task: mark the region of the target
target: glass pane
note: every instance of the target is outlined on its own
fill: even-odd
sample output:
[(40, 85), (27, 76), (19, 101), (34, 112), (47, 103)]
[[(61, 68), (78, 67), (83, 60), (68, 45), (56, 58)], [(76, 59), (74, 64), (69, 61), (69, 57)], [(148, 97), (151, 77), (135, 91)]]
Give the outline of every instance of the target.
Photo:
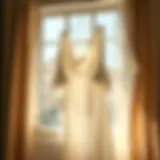
[(40, 118), (42, 126), (43, 125), (49, 127), (59, 127), (60, 119), (59, 115), (58, 112), (59, 114), (59, 109), (57, 105), (57, 108), (54, 108), (54, 106), (48, 109), (44, 109), (42, 113)]
[(48, 17), (50, 18), (46, 18), (43, 20), (42, 27), (42, 37), (43, 41), (57, 41), (59, 38), (60, 34), (65, 27), (65, 19), (64, 21), (63, 17)]
[(91, 36), (91, 15), (73, 15), (70, 19), (71, 31), (71, 35), (74, 41), (75, 40), (80, 40), (89, 39)]
[(56, 61), (58, 53), (58, 45), (56, 44), (52, 44), (54, 45), (48, 45), (44, 46), (43, 52), (41, 58), (41, 62), (42, 62), (40, 75), (39, 75), (41, 80), (40, 83), (40, 97), (39, 101), (40, 109), (40, 125), (42, 125), (46, 127), (56, 128), (61, 126), (60, 123), (60, 105), (58, 101), (54, 97), (54, 102), (53, 104), (52, 91), (52, 85), (53, 79), (55, 75), (56, 67)]
[(120, 51), (120, 47), (118, 46), (116, 42), (108, 41), (110, 42), (106, 42), (105, 47), (105, 62), (107, 67), (112, 68), (117, 68), (121, 69), (123, 66), (123, 60), (122, 53)]
[(113, 12), (101, 12), (103, 13), (98, 13), (96, 16), (96, 23), (99, 27), (99, 25), (104, 27), (105, 31), (105, 36), (110, 39), (111, 38), (117, 38), (119, 36), (120, 26), (120, 19), (119, 21), (120, 16), (119, 13)]

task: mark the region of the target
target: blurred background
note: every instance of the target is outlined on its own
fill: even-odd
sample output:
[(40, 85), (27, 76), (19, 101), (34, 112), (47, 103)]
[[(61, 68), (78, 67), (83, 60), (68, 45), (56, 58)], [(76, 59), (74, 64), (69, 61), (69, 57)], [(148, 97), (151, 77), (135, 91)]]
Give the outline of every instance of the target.
[(39, 0), (35, 1), (29, 0), (7, 0), (4, 6), (5, 12), (4, 51), (2, 55), (3, 65), (2, 75), (3, 73), (3, 98), (3, 117), (3, 146), (2, 151), (5, 156), (1, 159), (12, 160), (23, 160), (27, 159), (40, 160), (49, 160), (53, 159), (58, 160), (62, 152), (63, 140), (63, 130), (64, 126), (62, 122), (63, 118), (62, 109), (63, 105), (58, 95), (60, 94), (52, 89), (53, 81), (55, 74), (57, 63), (60, 35), (66, 29), (68, 30), (74, 43), (83, 50), (87, 48), (89, 40), (92, 36), (97, 26), (104, 26), (105, 34), (105, 44), (104, 48), (105, 56), (105, 65), (110, 81), (109, 89), (106, 96), (106, 102), (108, 110), (108, 120), (110, 124), (113, 141), (113, 148), (115, 156), (115, 160), (159, 160), (159, 148), (157, 143), (159, 139), (159, 120), (158, 97), (158, 53), (159, 49), (158, 32), (158, 2), (147, 0), (147, 2), (143, 0), (108, 0), (72, 2), (68, 1), (62, 2)]
[[(116, 5), (111, 9), (106, 9), (111, 5), (108, 3), (105, 9), (101, 7), (91, 11), (90, 7), (84, 11), (75, 12), (68, 8), (69, 12), (62, 14), (63, 10), (59, 9), (59, 11), (55, 16), (53, 12), (45, 14), (44, 15), (41, 20), (41, 44), (39, 60), (39, 96), (38, 100), (39, 122), (37, 129), (37, 143), (36, 150), (39, 157), (38, 159), (55, 159), (55, 154), (60, 154), (58, 148), (61, 149), (60, 145), (63, 145), (63, 142), (56, 142), (59, 136), (63, 135), (63, 128), (61, 108), (63, 104), (59, 102), (59, 98), (54, 97), (53, 85), (54, 73), (56, 70), (56, 63), (58, 52), (59, 42), (61, 33), (66, 29), (68, 29), (73, 42), (83, 49), (87, 48), (89, 42), (97, 26), (104, 27), (105, 33), (105, 47), (104, 45), (106, 71), (110, 80), (110, 85), (106, 97), (109, 119), (108, 120), (111, 126), (112, 134), (114, 141), (113, 150), (115, 150), (116, 156), (119, 159), (128, 159), (129, 153), (130, 151), (129, 130), (132, 94), (134, 83), (134, 76), (136, 72), (136, 66), (132, 57), (127, 55), (129, 51), (125, 46), (127, 46), (126, 42), (125, 22), (123, 14)], [(44, 152), (44, 148), (48, 152), (48, 154)]]

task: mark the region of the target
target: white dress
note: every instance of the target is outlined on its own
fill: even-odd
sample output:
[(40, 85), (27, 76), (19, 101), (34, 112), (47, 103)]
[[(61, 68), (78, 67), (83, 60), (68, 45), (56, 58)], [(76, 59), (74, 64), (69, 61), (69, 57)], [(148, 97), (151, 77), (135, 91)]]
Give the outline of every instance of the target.
[(101, 36), (100, 32), (97, 32), (94, 37), (92, 44), (93, 47), (90, 50), (85, 59), (80, 62), (74, 59), (72, 52), (71, 44), (67, 34), (63, 35), (62, 40), (62, 44), (60, 60), (58, 65), (57, 76), (55, 82), (58, 86), (63, 86), (65, 91), (64, 96), (63, 106), (64, 110), (64, 141), (63, 160), (112, 160), (112, 150), (111, 152), (112, 145), (110, 141), (111, 139), (109, 131), (110, 131), (107, 119), (107, 109), (104, 98), (105, 98), (107, 81), (105, 71), (101, 64), (103, 58), (101, 53), (97, 53), (101, 51), (100, 44)]

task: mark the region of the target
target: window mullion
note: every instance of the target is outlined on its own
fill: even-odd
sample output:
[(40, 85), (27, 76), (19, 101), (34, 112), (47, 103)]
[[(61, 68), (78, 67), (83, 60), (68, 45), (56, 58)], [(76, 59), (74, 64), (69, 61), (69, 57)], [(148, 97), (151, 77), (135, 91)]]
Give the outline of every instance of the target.
[(69, 33), (71, 29), (70, 22), (70, 14), (68, 13), (65, 17), (65, 23), (66, 21), (65, 26), (66, 24), (66, 29)]
[(96, 15), (94, 11), (92, 14), (92, 25), (91, 23), (92, 27), (92, 35), (95, 31), (96, 25)]

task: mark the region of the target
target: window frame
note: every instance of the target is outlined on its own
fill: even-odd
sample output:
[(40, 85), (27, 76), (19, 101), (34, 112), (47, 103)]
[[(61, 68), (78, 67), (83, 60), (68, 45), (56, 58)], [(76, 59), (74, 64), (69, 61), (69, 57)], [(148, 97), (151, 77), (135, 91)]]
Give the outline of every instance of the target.
[[(113, 11), (114, 12), (124, 12), (124, 6), (121, 0), (119, 2), (119, 3), (114, 2), (116, 3), (107, 2), (107, 3), (103, 1), (93, 2), (94, 1), (88, 2), (74, 3), (70, 4), (70, 3), (59, 5), (57, 4), (56, 6), (55, 4), (51, 5), (43, 5), (41, 8), (41, 16), (40, 21), (43, 21), (45, 18), (50, 17), (56, 17), (58, 16), (63, 17), (65, 22), (66, 28), (71, 28), (70, 25), (71, 25), (70, 21), (70, 17), (74, 15), (81, 15), (91, 14), (91, 26), (92, 32), (94, 32), (96, 24), (94, 23), (96, 23), (95, 18), (96, 20), (96, 14), (101, 12), (105, 12), (105, 13)], [(58, 41), (44, 41), (41, 35), (40, 43), (42, 48), (44, 48), (47, 46), (51, 46), (56, 45)], [(43, 69), (43, 65), (40, 61), (40, 69), (38, 73), (38, 77), (42, 71), (41, 69)], [(42, 33), (42, 22), (40, 28), (41, 28), (40, 33)], [(110, 39), (111, 42), (115, 41), (114, 37), (113, 39)], [(52, 129), (57, 130), (58, 128), (53, 127)], [(41, 61), (41, 58), (38, 59)], [(41, 90), (39, 93), (41, 94)], [(83, 43), (83, 40), (82, 41)], [(40, 96), (41, 98), (41, 95)]]
[(51, 16), (66, 15), (66, 16), (75, 13), (80, 13), (82, 14), (86, 12), (99, 12), (104, 11), (119, 10), (123, 10), (124, 12), (124, 2), (126, 2), (122, 0), (118, 0), (114, 2), (113, 0), (108, 0), (110, 1), (93, 1), (79, 2), (75, 2), (56, 4), (45, 5), (41, 6), (41, 17)]
[[(69, 18), (74, 15), (81, 15), (89, 13), (91, 14), (91, 24), (92, 32), (94, 32), (95, 28), (96, 24), (95, 26), (96, 13), (101, 12), (108, 12), (112, 11), (119, 12), (124, 12), (124, 4), (123, 0), (117, 0), (118, 2), (110, 0), (108, 2), (104, 1), (95, 1), (79, 2), (69, 3), (57, 4), (45, 5), (41, 6), (41, 21), (43, 21), (46, 17), (59, 16), (64, 17), (64, 18), (66, 25), (66, 29), (67, 27), (70, 31), (71, 26), (70, 28)], [(45, 43), (41, 37), (41, 44), (43, 45)], [(42, 31), (42, 27), (41, 25), (41, 29)], [(55, 42), (51, 43), (52, 44)]]

